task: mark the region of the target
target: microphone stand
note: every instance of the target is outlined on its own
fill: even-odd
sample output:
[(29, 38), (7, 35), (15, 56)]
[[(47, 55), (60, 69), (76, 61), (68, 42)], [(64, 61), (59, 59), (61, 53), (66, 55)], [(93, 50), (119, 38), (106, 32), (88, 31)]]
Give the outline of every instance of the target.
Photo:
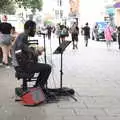
[(46, 46), (45, 35), (47, 34), (43, 33), (38, 33), (41, 35), (43, 35), (44, 45), (44, 57), (45, 65), (47, 63), (46, 54)]
[[(46, 43), (45, 39), (46, 33), (40, 33), (42, 32), (38, 33), (43, 36), (44, 44), (44, 58), (45, 64), (47, 64), (46, 53)], [(46, 83), (46, 90), (48, 87), (47, 88), (48, 84), (49, 83)]]
[(63, 87), (63, 53), (68, 45), (72, 42), (70, 41), (65, 41), (61, 43), (60, 46), (58, 46), (56, 50), (55, 50), (53, 54), (60, 54), (61, 58), (61, 60), (60, 65), (61, 63), (60, 68), (60, 88), (54, 88), (56, 89), (52, 88), (54, 89), (49, 89), (49, 91), (56, 94), (56, 96), (69, 96), (75, 100), (76, 101), (78, 100), (73, 96), (75, 92), (73, 89), (65, 87)]
[(46, 54), (46, 45), (45, 36), (46, 34), (43, 35), (44, 43), (44, 55), (45, 65), (47, 63)]

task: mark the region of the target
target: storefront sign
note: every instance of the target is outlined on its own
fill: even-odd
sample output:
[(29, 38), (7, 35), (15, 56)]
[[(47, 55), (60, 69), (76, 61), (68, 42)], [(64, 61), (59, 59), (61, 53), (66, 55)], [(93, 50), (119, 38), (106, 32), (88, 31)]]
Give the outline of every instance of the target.
[(79, 9), (80, 5), (79, 7), (80, 3), (80, 0), (69, 0), (70, 10), (70, 14), (75, 15), (79, 14)]

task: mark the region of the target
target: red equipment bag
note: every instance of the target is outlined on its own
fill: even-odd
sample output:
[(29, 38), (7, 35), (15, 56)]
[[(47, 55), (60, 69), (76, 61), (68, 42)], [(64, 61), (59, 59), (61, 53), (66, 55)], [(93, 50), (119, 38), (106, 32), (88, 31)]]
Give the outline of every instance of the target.
[(45, 100), (45, 96), (41, 88), (30, 88), (28, 91), (21, 96), (21, 101), (23, 105), (28, 106), (33, 106), (38, 105), (44, 102)]

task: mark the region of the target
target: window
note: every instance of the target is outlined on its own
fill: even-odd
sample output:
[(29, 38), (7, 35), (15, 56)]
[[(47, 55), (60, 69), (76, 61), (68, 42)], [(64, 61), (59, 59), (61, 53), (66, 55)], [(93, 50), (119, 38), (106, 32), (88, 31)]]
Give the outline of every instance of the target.
[(63, 10), (60, 10), (60, 18), (64, 17), (63, 16)]
[(59, 17), (59, 10), (55, 10), (55, 16), (57, 20)]
[(60, 0), (60, 6), (62, 6), (62, 0)]
[(57, 4), (58, 6), (62, 6), (62, 0), (57, 0)]

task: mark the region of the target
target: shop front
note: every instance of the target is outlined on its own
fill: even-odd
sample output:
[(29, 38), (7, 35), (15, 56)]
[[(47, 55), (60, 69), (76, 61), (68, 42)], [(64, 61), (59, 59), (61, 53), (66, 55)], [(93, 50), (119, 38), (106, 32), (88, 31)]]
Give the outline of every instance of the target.
[(114, 5), (113, 5), (115, 9), (115, 22), (117, 26), (120, 26), (120, 0), (114, 0)]

